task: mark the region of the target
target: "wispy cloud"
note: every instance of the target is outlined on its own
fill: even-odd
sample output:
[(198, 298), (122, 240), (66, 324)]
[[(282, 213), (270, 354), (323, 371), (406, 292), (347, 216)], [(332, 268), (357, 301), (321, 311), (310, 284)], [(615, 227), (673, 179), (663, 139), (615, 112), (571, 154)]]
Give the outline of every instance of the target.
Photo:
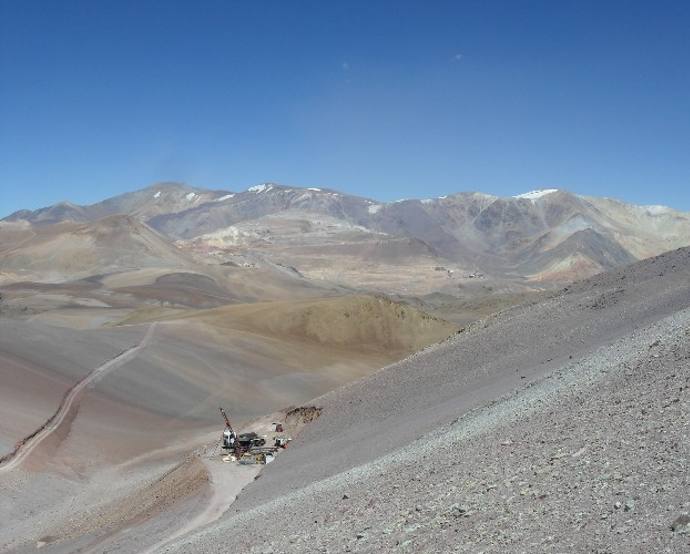
[(458, 61), (462, 60), (463, 56), (463, 54), (461, 53), (456, 53), (454, 56), (454, 61)]
[(349, 62), (345, 61), (343, 61), (341, 65), (342, 69), (345, 71), (349, 71), (350, 67), (350, 66)]

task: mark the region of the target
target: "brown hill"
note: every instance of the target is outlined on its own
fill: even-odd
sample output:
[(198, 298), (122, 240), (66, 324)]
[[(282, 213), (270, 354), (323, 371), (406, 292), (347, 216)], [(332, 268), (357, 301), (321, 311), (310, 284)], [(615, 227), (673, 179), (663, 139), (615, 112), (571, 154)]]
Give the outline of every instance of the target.
[(415, 351), (429, 344), (446, 338), (457, 331), (457, 327), (452, 324), (404, 304), (394, 302), (384, 297), (358, 295), (323, 299), (258, 303), (221, 307), (192, 314), (184, 317), (203, 321), (217, 329), (233, 329), (298, 341), (312, 342), (327, 346), (359, 350), (373, 350), (386, 353), (392, 357)]
[(145, 267), (183, 267), (192, 265), (192, 260), (163, 237), (142, 222), (131, 216), (116, 215), (89, 223), (78, 223), (66, 222), (48, 226), (33, 226), (33, 235), (17, 247), (4, 247), (0, 252), (0, 268), (35, 281), (58, 281)]

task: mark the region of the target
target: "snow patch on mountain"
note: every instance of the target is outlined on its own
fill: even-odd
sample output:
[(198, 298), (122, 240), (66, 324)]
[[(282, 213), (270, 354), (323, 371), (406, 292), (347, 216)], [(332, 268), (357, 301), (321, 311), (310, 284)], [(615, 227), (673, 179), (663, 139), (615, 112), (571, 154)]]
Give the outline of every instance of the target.
[(322, 189), (314, 187), (309, 187), (307, 190), (315, 192), (321, 192), (322, 190)]
[(161, 195), (161, 191), (157, 191), (153, 196), (154, 199), (156, 199), (160, 197)]
[(558, 189), (538, 189), (540, 190), (535, 190), (514, 196), (514, 198), (521, 199), (528, 199), (534, 201), (545, 196), (553, 193), (558, 191)]
[(187, 201), (191, 201), (194, 200), (197, 195), (197, 194), (193, 192), (190, 192), (186, 194), (185, 197)]
[(379, 212), (383, 206), (379, 204), (373, 204), (368, 206), (368, 212), (371, 214), (375, 214)]
[(273, 185), (263, 184), (259, 184), (261, 185), (256, 185), (248, 188), (247, 191), (249, 192), (253, 192), (257, 194), (265, 192), (267, 192), (273, 189)]
[(669, 213), (673, 211), (672, 209), (666, 206), (660, 205), (648, 205), (643, 207), (647, 212), (648, 214), (653, 215), (660, 215)]
[(220, 197), (216, 199), (216, 202), (221, 202), (232, 198), (236, 195), (233, 193), (229, 194), (227, 194)]

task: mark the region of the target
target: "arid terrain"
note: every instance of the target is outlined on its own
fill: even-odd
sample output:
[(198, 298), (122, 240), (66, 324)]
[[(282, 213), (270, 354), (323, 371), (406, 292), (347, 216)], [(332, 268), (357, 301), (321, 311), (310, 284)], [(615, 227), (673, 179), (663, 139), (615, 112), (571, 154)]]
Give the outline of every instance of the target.
[[(535, 191), (507, 199), (471, 192), (440, 198), (381, 203), (328, 189), (259, 185), (242, 192), (216, 191), (165, 182), (85, 207), (66, 202), (35, 211), (20, 210), (0, 223), (0, 552), (226, 552), (230, 545), (251, 552), (502, 552), (681, 552), (690, 547), (688, 460), (690, 360), (690, 215), (660, 206), (638, 206), (556, 190)], [(224, 426), (218, 407), (227, 408), (238, 430), (251, 430), (273, 439), (279, 421), (294, 440), (266, 467), (223, 462), (219, 440)]]
[[(34, 211), (22, 210), (3, 219), (3, 234), (23, 243), (27, 251), (43, 253), (51, 246), (36, 229), (64, 222), (83, 223), (112, 220), (102, 218), (124, 215), (145, 224), (186, 251), (213, 258), (219, 263), (253, 265), (268, 260), (314, 279), (389, 293), (423, 295), (438, 291), (458, 296), (458, 290), (478, 279), (489, 287), (522, 290), (545, 284), (571, 281), (689, 244), (690, 215), (664, 206), (637, 206), (612, 199), (582, 196), (558, 189), (536, 190), (512, 197), (500, 197), (473, 192), (423, 199), (405, 199), (387, 204), (325, 188), (303, 188), (264, 183), (240, 192), (206, 190), (175, 183), (163, 183), (83, 207), (66, 202)], [(24, 264), (18, 253), (3, 253), (3, 272), (25, 274), (32, 269), (43, 269), (42, 280), (50, 277), (39, 264)], [(168, 260), (170, 254), (149, 232), (138, 231), (139, 250), (146, 249), (150, 266), (152, 256)], [(80, 226), (59, 231), (70, 234), (70, 243), (92, 231)], [(107, 262), (127, 264), (126, 255)], [(55, 273), (63, 267), (50, 266)]]
[(228, 541), (250, 552), (653, 552), (685, 552), (689, 549), (690, 433), (690, 250), (684, 249), (573, 285), (540, 304), (509, 310), (362, 380), (315, 400), (322, 409), (320, 418), (305, 429), (291, 449), (263, 471), (260, 479), (244, 489), (228, 513), (210, 526), (170, 544), (167, 552), (225, 552)]
[(690, 1), (634, 2), (424, 0), (324, 2), (0, 0), (0, 554), (690, 554)]

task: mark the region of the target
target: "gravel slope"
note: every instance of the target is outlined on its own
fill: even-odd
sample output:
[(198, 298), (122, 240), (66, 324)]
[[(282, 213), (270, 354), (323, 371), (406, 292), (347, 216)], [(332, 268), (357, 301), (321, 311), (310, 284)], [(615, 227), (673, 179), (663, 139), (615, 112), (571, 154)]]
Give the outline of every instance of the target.
[(674, 519), (690, 510), (688, 478), (688, 339), (690, 296), (690, 250), (683, 249), (578, 284), (542, 304), (511, 310), (438, 346), (425, 350), (372, 376), (319, 399), (324, 412), (260, 478), (244, 490), (231, 512), (211, 527), (177, 542), (169, 551), (224, 552), (230, 542), (257, 552), (368, 551), (398, 549), (411, 552), (575, 551), (618, 552), (681, 551), (689, 547), (687, 535), (669, 530)]

